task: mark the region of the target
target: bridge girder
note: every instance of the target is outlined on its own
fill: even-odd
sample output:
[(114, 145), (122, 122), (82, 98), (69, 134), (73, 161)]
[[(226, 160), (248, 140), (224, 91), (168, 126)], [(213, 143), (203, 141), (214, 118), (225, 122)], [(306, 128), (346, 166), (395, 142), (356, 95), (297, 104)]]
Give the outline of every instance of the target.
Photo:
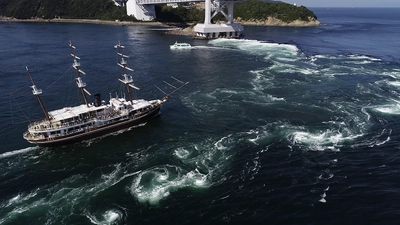
[[(151, 21), (156, 17), (154, 9), (154, 5), (159, 4), (178, 3), (201, 2), (206, 2), (207, 5), (207, 0), (124, 0), (127, 8), (127, 15), (133, 15), (136, 19), (146, 21)], [(233, 10), (231, 15), (227, 15), (223, 12), (222, 8), (228, 5), (228, 9), (231, 4), (233, 8), (233, 3), (243, 1), (245, 0), (211, 0), (212, 4), (209, 6), (210, 10), (214, 11), (214, 15), (209, 19), (211, 19), (220, 12), (230, 21), (233, 19)], [(207, 11), (207, 6), (206, 9)]]

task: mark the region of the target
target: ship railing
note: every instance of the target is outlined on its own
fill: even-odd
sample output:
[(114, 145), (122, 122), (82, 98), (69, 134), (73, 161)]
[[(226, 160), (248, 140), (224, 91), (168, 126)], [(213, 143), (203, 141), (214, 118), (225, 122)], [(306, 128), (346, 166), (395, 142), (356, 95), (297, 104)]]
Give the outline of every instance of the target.
[(33, 123), (29, 124), (28, 128), (31, 130), (40, 131), (53, 130), (57, 130), (57, 129), (73, 127), (80, 124), (84, 124), (90, 120), (84, 119), (80, 120), (71, 122), (55, 123), (51, 123), (48, 121), (47, 120), (37, 121)]
[(23, 136), (24, 137), (29, 140), (37, 140), (46, 139), (44, 135), (40, 134), (32, 135), (33, 134), (28, 131), (24, 133)]
[(40, 121), (36, 121), (28, 125), (28, 130), (32, 130), (32, 129), (36, 131), (47, 130), (51, 129), (51, 123), (47, 120), (42, 120)]
[[(51, 123), (50, 121), (46, 120), (36, 121), (28, 125), (28, 132), (31, 131), (35, 132), (39, 131), (43, 131), (58, 130), (62, 128), (66, 128), (67, 129), (72, 127), (76, 127), (77, 125), (81, 125), (85, 124), (91, 120), (87, 119), (81, 119), (75, 121), (59, 123)], [(91, 119), (97, 120), (96, 119), (100, 120), (104, 120), (106, 121), (118, 118), (121, 116), (121, 112), (115, 111), (108, 114), (102, 115)], [(74, 129), (72, 130), (76, 130), (78, 129)], [(70, 132), (72, 131), (67, 131)]]
[(43, 121), (37, 121), (33, 123), (29, 124), (28, 128), (30, 129), (28, 130), (41, 131), (52, 130), (59, 129), (65, 126), (63, 125), (65, 124), (54, 123), (50, 123), (50, 122), (46, 120), (41, 120)]

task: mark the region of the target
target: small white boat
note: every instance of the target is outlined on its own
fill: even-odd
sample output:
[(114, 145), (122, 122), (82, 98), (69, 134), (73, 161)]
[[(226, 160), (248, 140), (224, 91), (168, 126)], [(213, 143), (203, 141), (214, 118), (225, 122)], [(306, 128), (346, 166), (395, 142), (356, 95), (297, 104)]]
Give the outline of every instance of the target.
[(176, 42), (172, 45), (170, 45), (170, 49), (191, 49), (192, 47), (190, 44), (186, 43), (180, 43)]

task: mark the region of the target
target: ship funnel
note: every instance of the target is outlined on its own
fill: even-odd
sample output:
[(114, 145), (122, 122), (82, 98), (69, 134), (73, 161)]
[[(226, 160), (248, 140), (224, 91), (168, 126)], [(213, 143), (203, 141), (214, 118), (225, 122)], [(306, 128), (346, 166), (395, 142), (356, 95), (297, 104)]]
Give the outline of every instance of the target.
[(94, 104), (97, 108), (98, 107), (102, 105), (101, 94), (95, 94), (94, 96), (95, 100)]

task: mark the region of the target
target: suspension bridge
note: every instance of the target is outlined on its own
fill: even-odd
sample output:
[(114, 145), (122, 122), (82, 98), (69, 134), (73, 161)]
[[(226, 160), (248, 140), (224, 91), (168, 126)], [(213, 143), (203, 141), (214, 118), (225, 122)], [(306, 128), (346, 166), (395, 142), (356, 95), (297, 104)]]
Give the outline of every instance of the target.
[[(197, 24), (194, 28), (197, 37), (207, 39), (222, 37), (228, 37), (237, 38), (243, 36), (244, 29), (242, 25), (234, 23), (233, 18), (234, 20), (233, 10), (234, 12), (234, 3), (242, 1), (244, 0), (114, 0), (117, 4), (122, 6), (126, 6), (128, 16), (129, 15), (133, 15), (136, 19), (144, 21), (150, 21), (156, 18), (155, 7), (153, 7), (157, 4), (181, 3), (198, 2), (205, 2), (205, 19), (203, 24)], [(212, 18), (214, 18), (219, 12), (227, 19), (227, 23), (215, 24), (211, 23)], [(227, 8), (227, 12), (224, 12), (223, 8)]]

